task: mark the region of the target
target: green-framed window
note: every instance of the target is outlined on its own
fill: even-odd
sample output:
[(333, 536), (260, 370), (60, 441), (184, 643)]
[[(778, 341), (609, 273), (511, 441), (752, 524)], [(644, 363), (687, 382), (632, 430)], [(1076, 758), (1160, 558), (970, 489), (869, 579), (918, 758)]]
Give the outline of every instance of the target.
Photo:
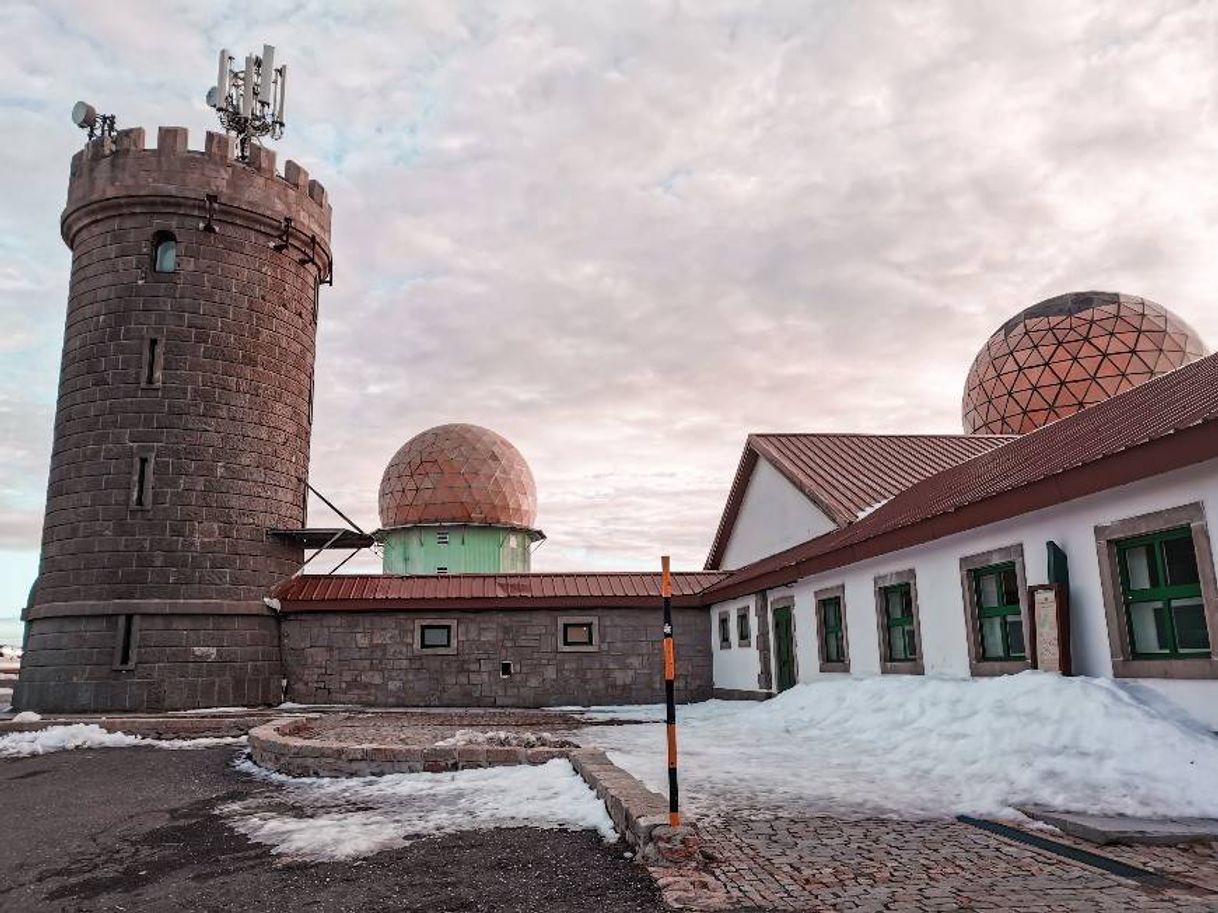
[(742, 609), (737, 611), (737, 641), (742, 646), (751, 644), (751, 626), (749, 613), (747, 609)]
[(1211, 652), (1196, 556), (1191, 530), (1188, 526), (1116, 541), (1122, 600), (1132, 653), (1135, 658), (1190, 657), (1209, 657)]
[(725, 612), (720, 615), (718, 620), (719, 634), (719, 645), (720, 649), (727, 649), (731, 648), (731, 624), (730, 615)]
[(910, 583), (904, 582), (883, 587), (881, 593), (887, 644), (887, 661), (892, 662), (912, 662), (918, 659), (916, 630), (914, 616), (912, 588)]
[(976, 636), (980, 647), (978, 656), (981, 661), (998, 661), (1021, 660), (1027, 658), (1017, 570), (1014, 561), (974, 569), (970, 571), (977, 622)]
[(845, 663), (845, 644), (841, 597), (833, 596), (819, 599), (817, 605), (824, 643), (824, 661), (828, 663)]

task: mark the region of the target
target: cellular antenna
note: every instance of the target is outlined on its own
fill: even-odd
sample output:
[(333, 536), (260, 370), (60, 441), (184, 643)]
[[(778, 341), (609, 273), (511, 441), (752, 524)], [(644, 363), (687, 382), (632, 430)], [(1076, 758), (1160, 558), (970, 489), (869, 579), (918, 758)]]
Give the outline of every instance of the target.
[(220, 50), (216, 85), (207, 92), (207, 104), (215, 109), (225, 130), (236, 135), (238, 160), (248, 161), (250, 143), (265, 137), (281, 139), (285, 128), (284, 116), (287, 66), (283, 64), (276, 68), (274, 46), (264, 44), (261, 55), (246, 54), (242, 70), (233, 69), (236, 59), (227, 49)]

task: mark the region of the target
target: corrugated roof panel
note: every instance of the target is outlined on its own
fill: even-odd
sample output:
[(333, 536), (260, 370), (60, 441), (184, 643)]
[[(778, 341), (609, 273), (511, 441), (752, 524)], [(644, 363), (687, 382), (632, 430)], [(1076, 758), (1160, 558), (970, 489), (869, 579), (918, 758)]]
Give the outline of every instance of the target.
[[(660, 573), (589, 573), (484, 575), (478, 574), (421, 576), (415, 575), (302, 575), (280, 584), (274, 591), (279, 599), (290, 602), (438, 600), (473, 600), (518, 599), (560, 600), (566, 598), (599, 599), (617, 599), (660, 598)], [(716, 572), (681, 572), (672, 575), (674, 596), (691, 596), (727, 575)]]
[[(722, 588), (748, 580), (977, 503), (1173, 434), (1200, 423), (1218, 421), (1218, 353), (1161, 376), (928, 477), (894, 496), (890, 501), (860, 521), (740, 569), (712, 586)], [(1197, 461), (1218, 457), (1217, 453), (1197, 454)]]
[(750, 434), (706, 566), (719, 565), (758, 455), (766, 459), (813, 502), (840, 528), (856, 521), (859, 514), (928, 477), (984, 453), (988, 453), (1015, 439), (1009, 436), (821, 434)]

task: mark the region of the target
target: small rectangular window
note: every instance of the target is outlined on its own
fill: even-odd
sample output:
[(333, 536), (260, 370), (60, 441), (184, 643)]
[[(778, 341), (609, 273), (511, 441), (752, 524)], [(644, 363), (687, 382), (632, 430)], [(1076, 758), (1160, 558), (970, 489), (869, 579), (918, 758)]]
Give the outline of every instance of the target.
[(504, 678), (512, 676), (514, 671), (513, 661), (502, 661), (501, 663), (500, 676)]
[(750, 617), (748, 609), (740, 609), (737, 613), (737, 641), (740, 646), (749, 646), (751, 643), (751, 628)]
[(439, 545), (449, 545), (449, 532), (436, 532), (436, 543)]
[(982, 661), (1007, 661), (1025, 659), (1026, 653), (1021, 603), (1015, 562), (1008, 562), (974, 569), (968, 572), (972, 578), (973, 598), (975, 602), (978, 630), (974, 633), (980, 648), (978, 655)]
[(1196, 553), (1190, 527), (1180, 527), (1156, 533), (1117, 541), (1116, 545), (1122, 597), (1133, 655), (1137, 658), (1209, 658), (1211, 646), (1202, 599)]
[(900, 583), (881, 588), (881, 596), (886, 633), (888, 662), (911, 662), (917, 660), (917, 644), (913, 610), (912, 591), (910, 583)]
[(824, 662), (829, 663), (845, 663), (845, 644), (841, 600), (838, 596), (822, 598), (817, 604), (824, 644)]
[(420, 648), (424, 650), (435, 649), (447, 649), (452, 647), (452, 624), (421, 624), (419, 630)]
[(720, 649), (730, 649), (732, 645), (731, 638), (731, 622), (729, 614), (725, 612), (720, 615), (718, 620), (719, 630), (719, 645)]
[(572, 623), (563, 623), (562, 630), (562, 641), (564, 646), (590, 646), (594, 644), (593, 625), (589, 622), (582, 622)]

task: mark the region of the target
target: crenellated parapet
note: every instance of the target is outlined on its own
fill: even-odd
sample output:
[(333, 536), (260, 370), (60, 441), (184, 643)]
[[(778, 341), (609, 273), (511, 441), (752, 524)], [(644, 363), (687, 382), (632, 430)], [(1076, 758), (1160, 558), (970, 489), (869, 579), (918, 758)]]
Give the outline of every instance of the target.
[(197, 215), (202, 228), (231, 223), (265, 233), (269, 243), (284, 243), (303, 259), (311, 257), (323, 282), (331, 273), (330, 231), (332, 210), (324, 186), (293, 160), (286, 161), (282, 175), (276, 172), (276, 152), (262, 146), (252, 146), (248, 163), (235, 160), (235, 139), (230, 135), (207, 131), (203, 151), (190, 149), (187, 127), (158, 127), (156, 148), (147, 148), (144, 128), (135, 127), (95, 139), (72, 157), (67, 202), (61, 218), (61, 234), (70, 248), (81, 228), (94, 219), (111, 217), (114, 213), (169, 212)]

